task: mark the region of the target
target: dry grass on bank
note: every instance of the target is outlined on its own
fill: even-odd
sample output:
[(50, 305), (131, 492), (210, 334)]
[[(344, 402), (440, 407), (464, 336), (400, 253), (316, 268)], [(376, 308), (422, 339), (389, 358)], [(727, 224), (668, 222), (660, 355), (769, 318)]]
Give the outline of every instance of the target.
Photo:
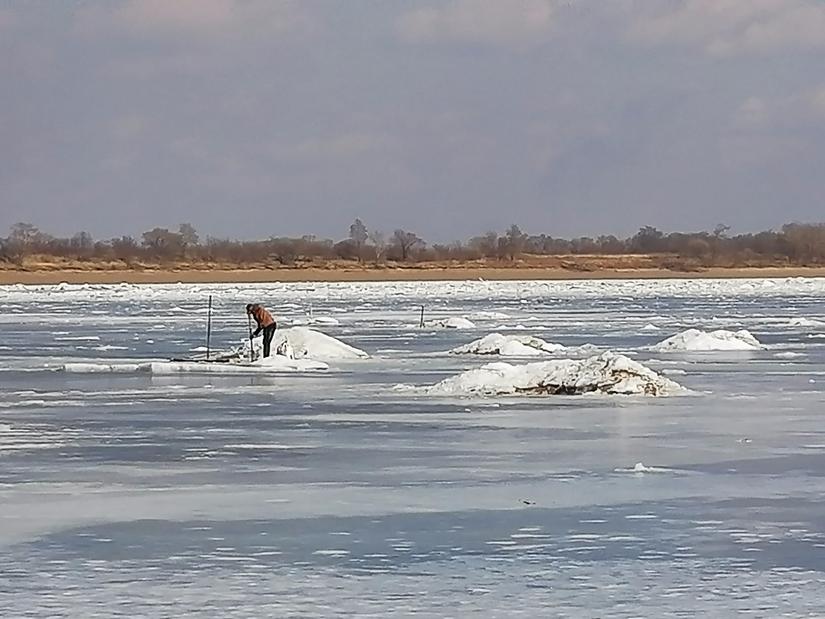
[(526, 256), (512, 263), (496, 261), (439, 262), (376, 265), (351, 261), (309, 262), (286, 266), (275, 263), (241, 265), (235, 264), (179, 261), (167, 264), (129, 263), (118, 261), (83, 261), (34, 256), (17, 265), (0, 262), (0, 284), (98, 283), (253, 282), (304, 281), (472, 280), (562, 279), (602, 279), (728, 277), (825, 277), (825, 267), (791, 267), (784, 265), (751, 265), (703, 268), (686, 260), (670, 255), (569, 255), (565, 256)]

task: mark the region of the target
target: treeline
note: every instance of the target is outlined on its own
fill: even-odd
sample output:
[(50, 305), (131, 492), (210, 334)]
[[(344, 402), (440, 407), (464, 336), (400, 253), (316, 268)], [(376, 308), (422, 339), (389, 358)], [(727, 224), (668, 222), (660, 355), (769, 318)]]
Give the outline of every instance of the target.
[(339, 260), (377, 264), (392, 263), (492, 261), (515, 263), (530, 256), (599, 255), (659, 255), (670, 259), (670, 268), (780, 264), (807, 266), (825, 264), (825, 223), (790, 223), (775, 231), (730, 235), (728, 227), (719, 225), (711, 232), (667, 233), (646, 225), (631, 237), (621, 239), (612, 235), (563, 239), (544, 234), (526, 234), (515, 224), (502, 233), (492, 232), (461, 242), (430, 244), (413, 232), (399, 229), (389, 234), (367, 228), (358, 218), (350, 227), (346, 237), (337, 241), (310, 235), (294, 238), (272, 236), (265, 240), (243, 241), (212, 237), (202, 239), (191, 224), (182, 224), (175, 230), (156, 228), (145, 232), (138, 238), (126, 236), (105, 240), (96, 240), (85, 231), (66, 238), (53, 236), (28, 223), (13, 224), (8, 236), (0, 239), (0, 261), (19, 265), (36, 256), (82, 261), (119, 261), (129, 266), (186, 262), (259, 265), (264, 264), (291, 266), (309, 263), (316, 264)]

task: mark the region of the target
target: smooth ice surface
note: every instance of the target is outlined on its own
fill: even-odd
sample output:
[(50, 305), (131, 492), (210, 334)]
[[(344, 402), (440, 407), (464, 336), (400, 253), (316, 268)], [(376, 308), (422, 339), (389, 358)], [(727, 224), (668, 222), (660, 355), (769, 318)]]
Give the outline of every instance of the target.
[(680, 351), (697, 352), (722, 351), (749, 351), (763, 348), (762, 344), (748, 331), (744, 329), (733, 331), (721, 329), (708, 332), (697, 329), (689, 329), (663, 340), (651, 348), (663, 352), (676, 352)]
[[(816, 279), (771, 280), (221, 284), (0, 287), (0, 617), (73, 618), (426, 617), (817, 617), (825, 604), (825, 328), (825, 283)], [(446, 353), (501, 326), (566, 346), (564, 356), (590, 342), (593, 356), (611, 350), (673, 379), (693, 392), (687, 397), (439, 395), (393, 388), (398, 384), (433, 385), (484, 365), (490, 358)], [(229, 374), (135, 371), (138, 366), (178, 357), (205, 356), (208, 295), (213, 295), (211, 351), (228, 350), (247, 335), (246, 302), (262, 301), (284, 326), (314, 315), (337, 319), (320, 330), (370, 354), (370, 358), (328, 360), (326, 372)], [(714, 354), (669, 354), (649, 349), (665, 337), (688, 329), (748, 331), (768, 349)], [(417, 328), (422, 304), (426, 317), (467, 316), (478, 330)], [(73, 364), (131, 371), (60, 372)]]

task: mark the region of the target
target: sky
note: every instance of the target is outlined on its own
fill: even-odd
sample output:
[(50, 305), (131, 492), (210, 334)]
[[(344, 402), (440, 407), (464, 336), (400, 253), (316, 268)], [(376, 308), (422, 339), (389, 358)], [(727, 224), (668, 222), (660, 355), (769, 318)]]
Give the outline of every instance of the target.
[(409, 229), (430, 240), (447, 242), (518, 224), (525, 231), (561, 237), (632, 234), (643, 225), (678, 231), (709, 230), (722, 223), (737, 231), (772, 229), (790, 221), (825, 221), (825, 0), (62, 0), (0, 0), (0, 236), (16, 221), (30, 222), (52, 234), (67, 235), (83, 230), (103, 239), (191, 222), (204, 237), (257, 238), (310, 234), (341, 239), (356, 216), (374, 230)]

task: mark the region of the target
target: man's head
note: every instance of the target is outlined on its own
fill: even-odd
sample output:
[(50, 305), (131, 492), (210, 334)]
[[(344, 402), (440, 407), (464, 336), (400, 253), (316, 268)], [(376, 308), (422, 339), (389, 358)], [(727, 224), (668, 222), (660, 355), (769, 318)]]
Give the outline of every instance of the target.
[(255, 304), (247, 304), (246, 307), (246, 312), (247, 314), (251, 314), (255, 308)]

